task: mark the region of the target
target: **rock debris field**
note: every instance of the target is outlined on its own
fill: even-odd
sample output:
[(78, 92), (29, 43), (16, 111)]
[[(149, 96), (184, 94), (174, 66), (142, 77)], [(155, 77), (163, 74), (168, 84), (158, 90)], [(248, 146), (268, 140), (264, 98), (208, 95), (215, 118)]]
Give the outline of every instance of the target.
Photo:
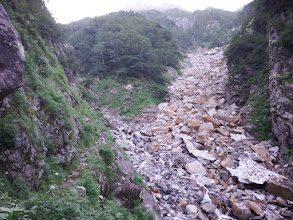
[(266, 219), (270, 220), (283, 219), (293, 219), (293, 183), (283, 175), (276, 158), (279, 152), (279, 147), (274, 145), (272, 141), (260, 142), (253, 139), (244, 129), (241, 125), (241, 108), (235, 105), (226, 105), (224, 87), (227, 80), (227, 67), (223, 57), (223, 48), (216, 48), (211, 50), (198, 50), (187, 57), (184, 63), (183, 74), (176, 79), (169, 87), (170, 96), (166, 102), (162, 103), (157, 107), (150, 107), (143, 110), (141, 114), (130, 122), (124, 122), (122, 117), (104, 108), (105, 117), (110, 121), (113, 135), (117, 138), (117, 143), (125, 150), (137, 172), (141, 174), (150, 189), (155, 201), (157, 210), (164, 219)]

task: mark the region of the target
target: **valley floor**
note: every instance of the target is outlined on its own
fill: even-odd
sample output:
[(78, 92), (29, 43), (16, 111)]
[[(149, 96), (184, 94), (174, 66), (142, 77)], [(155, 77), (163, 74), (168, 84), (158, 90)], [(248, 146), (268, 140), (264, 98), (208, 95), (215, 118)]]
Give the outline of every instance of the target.
[(248, 134), (241, 125), (241, 109), (235, 105), (229, 106), (225, 104), (224, 93), (224, 87), (227, 80), (227, 68), (223, 58), (223, 52), (221, 48), (210, 50), (199, 50), (189, 55), (184, 64), (183, 75), (173, 82), (169, 87), (170, 96), (167, 102), (161, 104), (157, 107), (144, 109), (141, 115), (130, 122), (126, 122), (119, 116), (104, 108), (104, 114), (108, 119), (113, 128), (112, 133), (117, 138), (116, 142), (126, 151), (136, 169), (142, 176), (152, 193), (157, 203), (158, 210), (163, 219), (291, 219), (293, 215), (293, 184), (286, 177), (282, 176), (282, 171), (277, 163), (277, 157), (279, 148), (270, 141), (259, 143)]

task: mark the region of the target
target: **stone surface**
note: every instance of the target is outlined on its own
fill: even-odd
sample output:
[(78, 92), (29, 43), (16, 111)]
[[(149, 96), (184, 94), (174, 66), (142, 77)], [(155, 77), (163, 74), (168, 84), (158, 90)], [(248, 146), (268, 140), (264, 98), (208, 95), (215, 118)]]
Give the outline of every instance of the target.
[(257, 203), (251, 201), (250, 200), (247, 204), (249, 208), (253, 211), (258, 215), (260, 215), (262, 213), (262, 209), (261, 208)]
[(234, 163), (232, 159), (228, 158), (227, 158), (223, 160), (222, 160), (220, 164), (222, 167), (226, 168), (227, 167), (231, 167), (229, 168), (234, 167)]
[(280, 196), (288, 200), (289, 200), (293, 201), (293, 183), (287, 179), (281, 176), (274, 176), (267, 181), (266, 188), (267, 191), (276, 196)]
[(239, 219), (243, 220), (247, 220), (251, 216), (251, 212), (250, 210), (245, 204), (241, 203), (235, 203), (234, 205), (233, 203), (232, 210), (233, 214)]
[(204, 175), (206, 174), (206, 170), (202, 164), (202, 163), (196, 160), (197, 161), (194, 161), (185, 165), (185, 167), (189, 173), (194, 174), (200, 174)]
[[(120, 142), (129, 155), (134, 166), (151, 188), (153, 196), (157, 202), (157, 206), (165, 219), (230, 219), (224, 213), (240, 219), (232, 215), (232, 206), (239, 203), (246, 208), (234, 206), (234, 212), (245, 220), (248, 215), (253, 219), (265, 218), (266, 214), (273, 209), (277, 213), (284, 213), (283, 208), (273, 195), (263, 189), (272, 176), (281, 176), (275, 172), (280, 171), (280, 167), (273, 158), (269, 158), (275, 154), (274, 144), (268, 141), (259, 143), (250, 136), (239, 124), (241, 120), (238, 115), (241, 109), (235, 105), (226, 105), (224, 97), (224, 84), (227, 79), (226, 70), (226, 65), (222, 60), (222, 51), (211, 55), (204, 54), (200, 49), (196, 52), (189, 55), (181, 78), (173, 81), (168, 88), (171, 94), (167, 101), (158, 107), (143, 111), (149, 113), (136, 116), (132, 122), (124, 122), (120, 116), (113, 117), (108, 111), (103, 111), (104, 115), (116, 123), (118, 127), (133, 127), (135, 131), (141, 131), (137, 138), (133, 139), (127, 134), (118, 130), (112, 131), (114, 135), (118, 136), (118, 140), (130, 140)], [(248, 209), (248, 201), (254, 202), (263, 210), (257, 217), (255, 212), (260, 212), (252, 203)], [(197, 212), (192, 213), (186, 209), (187, 205), (197, 206)], [(261, 149), (266, 150), (265, 154), (255, 152), (251, 146)], [(149, 131), (154, 128), (159, 129), (154, 132)], [(160, 146), (157, 152), (154, 146)], [(266, 159), (262, 158), (268, 152)]]
[(198, 212), (198, 208), (194, 205), (188, 205), (187, 204), (186, 209), (188, 213), (192, 213), (196, 214)]
[(25, 58), (24, 51), (19, 34), (12, 24), (4, 8), (0, 2), (0, 52), (1, 50), (0, 57), (0, 101), (6, 96), (12, 92), (16, 89), (23, 86), (23, 80), (24, 64)]
[(191, 129), (198, 129), (202, 124), (203, 123), (198, 120), (194, 118), (192, 118), (188, 120), (188, 127)]

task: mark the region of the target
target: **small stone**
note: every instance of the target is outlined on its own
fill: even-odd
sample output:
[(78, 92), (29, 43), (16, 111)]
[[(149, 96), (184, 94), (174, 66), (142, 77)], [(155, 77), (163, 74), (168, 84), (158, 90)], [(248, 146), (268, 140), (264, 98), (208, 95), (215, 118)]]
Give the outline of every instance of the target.
[(241, 203), (234, 203), (232, 207), (232, 213), (237, 217), (242, 220), (247, 220), (251, 216), (251, 212), (250, 210), (245, 204)]
[(202, 124), (199, 128), (199, 132), (201, 132), (205, 131), (210, 133), (214, 131), (214, 127), (212, 123), (210, 122), (209, 122)]
[(154, 194), (157, 199), (161, 199), (162, 197), (163, 196), (159, 193), (154, 193)]
[(187, 201), (185, 199), (182, 199), (178, 200), (178, 203), (182, 206), (186, 206), (187, 205)]
[(260, 215), (261, 212), (262, 214), (262, 210), (261, 207), (256, 203), (251, 201), (250, 200), (247, 204), (249, 208), (253, 211), (258, 215)]
[(229, 135), (229, 133), (222, 129), (218, 128), (217, 127), (216, 131), (221, 134), (228, 137)]
[(213, 124), (214, 128), (215, 128), (219, 127), (220, 123), (215, 119), (209, 115), (208, 114), (204, 114), (206, 115), (203, 115), (203, 121), (206, 122), (211, 122)]
[(207, 131), (202, 131), (204, 132), (199, 132), (197, 135), (197, 142), (203, 144), (207, 141), (210, 136), (210, 133)]
[(187, 205), (186, 208), (187, 212), (190, 213), (196, 214), (198, 212), (198, 208), (194, 205)]
[(216, 207), (211, 201), (207, 201), (203, 200), (202, 204), (202, 208), (205, 212), (210, 213), (214, 213), (216, 209)]
[(159, 191), (158, 187), (154, 186), (149, 186), (150, 190), (155, 193), (159, 193)]
[(227, 183), (229, 176), (229, 172), (226, 170), (221, 170), (220, 169), (219, 174), (222, 180), (226, 181)]
[(154, 136), (155, 133), (168, 133), (169, 132), (169, 128), (165, 127), (153, 127), (155, 128), (151, 128), (151, 130), (150, 130)]
[(176, 105), (172, 105), (168, 108), (171, 110), (175, 112), (177, 111), (178, 107)]
[(206, 174), (206, 170), (202, 164), (202, 163), (196, 160), (197, 161), (194, 161), (185, 165), (185, 167), (190, 174), (200, 174), (204, 175)]
[(258, 153), (265, 161), (271, 160), (270, 159), (268, 156), (268, 151), (265, 149), (260, 148), (253, 146), (251, 146), (251, 148), (254, 152)]
[(160, 149), (158, 145), (152, 145), (150, 148), (156, 152), (160, 150), (158, 149)]
[(180, 124), (185, 122), (185, 119), (181, 118), (177, 118), (175, 122), (176, 125)]
[(199, 128), (202, 124), (203, 123), (198, 120), (194, 118), (192, 118), (188, 120), (188, 127), (191, 129), (199, 129)]
[(232, 159), (228, 158), (227, 158), (223, 160), (222, 160), (220, 164), (221, 166), (225, 168), (228, 167), (234, 167), (234, 163)]
[(204, 94), (205, 95), (201, 95), (196, 99), (195, 103), (200, 105), (206, 102), (209, 98), (209, 96), (208, 96)]

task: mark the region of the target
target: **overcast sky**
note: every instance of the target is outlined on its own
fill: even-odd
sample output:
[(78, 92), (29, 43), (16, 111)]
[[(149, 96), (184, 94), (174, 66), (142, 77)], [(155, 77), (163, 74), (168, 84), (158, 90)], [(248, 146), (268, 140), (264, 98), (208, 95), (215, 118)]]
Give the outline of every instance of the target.
[(189, 11), (193, 11), (197, 9), (203, 10), (208, 7), (220, 8), (225, 10), (234, 11), (242, 7), (253, 0), (47, 0), (47, 6), (50, 11), (57, 22), (62, 23), (69, 23), (73, 21), (79, 20), (86, 17), (93, 17), (107, 14), (111, 12), (122, 10), (129, 10), (157, 8), (171, 8), (178, 7)]

